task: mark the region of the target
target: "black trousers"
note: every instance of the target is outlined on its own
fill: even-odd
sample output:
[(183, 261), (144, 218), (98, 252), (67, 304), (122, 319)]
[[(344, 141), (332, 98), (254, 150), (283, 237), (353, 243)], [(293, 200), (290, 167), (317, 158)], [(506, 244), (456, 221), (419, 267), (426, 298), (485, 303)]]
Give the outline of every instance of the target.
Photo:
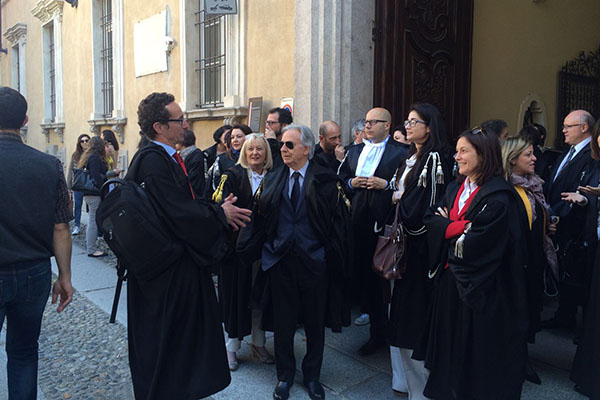
[(302, 368), (305, 381), (319, 380), (323, 356), (325, 334), (324, 330), (328, 280), (326, 270), (321, 274), (315, 274), (308, 269), (297, 254), (292, 253), (287, 255), (270, 270), (274, 318), (275, 357), (278, 380), (293, 383), (295, 375), (296, 367), (294, 352), (294, 337), (297, 325), (301, 320), (304, 324), (307, 341), (307, 351), (302, 363)]
[(362, 223), (354, 226), (354, 233), (355, 237), (354, 246), (355, 276), (358, 280), (361, 299), (361, 312), (365, 311), (369, 314), (370, 322), (370, 336), (372, 340), (384, 341), (388, 317), (386, 295), (386, 291), (389, 292), (388, 282), (374, 273), (372, 269), (372, 260), (377, 241), (377, 236), (374, 232), (372, 223)]

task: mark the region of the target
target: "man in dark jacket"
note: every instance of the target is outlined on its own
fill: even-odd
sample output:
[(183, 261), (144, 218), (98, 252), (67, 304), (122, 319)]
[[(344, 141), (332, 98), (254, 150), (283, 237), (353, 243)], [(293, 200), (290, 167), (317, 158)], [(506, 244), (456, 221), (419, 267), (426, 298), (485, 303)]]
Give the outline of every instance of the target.
[(51, 287), (51, 256), (55, 257), (59, 273), (52, 290), (52, 302), (55, 303), (60, 295), (59, 313), (72, 301), (73, 290), (71, 283), (71, 237), (68, 223), (72, 218), (70, 200), (61, 162), (54, 157), (40, 152), (24, 144), (20, 135), (20, 128), (27, 123), (27, 102), (19, 92), (7, 87), (0, 87), (0, 152), (4, 165), (0, 172), (0, 272), (0, 329), (7, 318), (6, 350), (7, 356), (8, 397), (12, 399), (35, 399), (37, 388), (38, 354), (38, 343), (43, 313)]
[(288, 109), (277, 107), (269, 110), (267, 118), (265, 122), (265, 137), (268, 141), (271, 151), (273, 159), (273, 167), (276, 168), (282, 164), (282, 160), (280, 150), (282, 145), (281, 140), (283, 129), (287, 126), (293, 123), (292, 115)]
[(323, 122), (319, 127), (319, 142), (314, 147), (314, 154), (313, 161), (336, 174), (340, 164), (340, 163), (344, 156), (344, 149), (341, 145), (341, 133), (339, 125), (333, 121), (329, 120)]
[(184, 162), (190, 183), (196, 196), (203, 196), (205, 192), (207, 165), (207, 160), (204, 152), (199, 149), (195, 146), (196, 137), (192, 130), (184, 130), (182, 142), (178, 144), (178, 149)]
[(262, 269), (269, 272), (272, 298), (275, 340), (275, 353), (278, 383), (273, 394), (274, 399), (287, 399), (295, 378), (294, 333), (302, 315), (307, 339), (307, 352), (302, 364), (304, 379), (311, 399), (322, 399), (326, 396), (319, 381), (324, 347), (324, 329), (329, 308), (340, 309), (331, 305), (332, 289), (340, 278), (347, 275), (349, 224), (349, 213), (341, 185), (336, 175), (309, 160), (312, 154), (315, 139), (309, 128), (301, 125), (290, 125), (283, 130), (281, 153), (284, 165), (268, 173), (264, 178), (255, 223), (258, 234), (264, 236), (264, 244), (262, 248)]
[(406, 150), (390, 137), (391, 115), (385, 108), (374, 108), (367, 113), (365, 124), (366, 139), (361, 143), (350, 148), (340, 168), (340, 175), (352, 202), (352, 219), (355, 239), (354, 254), (356, 277), (359, 283), (362, 308), (368, 311), (370, 322), (370, 339), (359, 350), (359, 354), (368, 355), (385, 346), (385, 333), (387, 321), (387, 306), (385, 299), (386, 287), (389, 283), (376, 275), (371, 269), (377, 238), (385, 224), (392, 206), (391, 181), (406, 155)]
[(139, 150), (133, 159), (126, 178), (144, 185), (156, 211), (173, 241), (182, 244), (183, 254), (174, 264), (166, 266), (157, 277), (143, 279), (130, 274), (128, 278), (128, 318), (129, 360), (136, 399), (196, 399), (206, 397), (225, 388), (230, 381), (222, 328), (214, 288), (208, 267), (223, 257), (227, 249), (230, 227), (237, 229), (247, 221), (250, 211), (237, 208), (232, 204), (236, 199), (230, 196), (219, 207), (196, 197), (188, 179), (184, 163), (174, 147), (182, 138), (184, 130), (189, 128), (182, 111), (172, 95), (165, 93), (151, 93), (138, 106), (138, 122), (140, 129), (150, 141)]

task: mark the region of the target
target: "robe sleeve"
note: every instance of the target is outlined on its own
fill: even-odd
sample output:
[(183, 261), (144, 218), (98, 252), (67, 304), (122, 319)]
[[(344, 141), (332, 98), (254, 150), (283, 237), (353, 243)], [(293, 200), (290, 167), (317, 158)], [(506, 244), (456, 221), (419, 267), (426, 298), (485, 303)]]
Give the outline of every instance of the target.
[(445, 239), (452, 239), (452, 238), (460, 236), (464, 232), (466, 224), (470, 222), (471, 221), (465, 220), (460, 220), (458, 221), (454, 221), (449, 224), (446, 229), (445, 234)]

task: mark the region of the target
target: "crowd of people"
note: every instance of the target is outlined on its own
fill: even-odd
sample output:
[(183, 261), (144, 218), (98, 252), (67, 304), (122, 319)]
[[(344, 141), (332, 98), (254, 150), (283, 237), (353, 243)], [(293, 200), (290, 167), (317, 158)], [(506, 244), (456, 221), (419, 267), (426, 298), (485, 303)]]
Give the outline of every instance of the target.
[[(143, 185), (172, 242), (180, 243), (181, 255), (150, 277), (133, 270), (127, 278), (129, 358), (135, 397), (141, 399), (198, 399), (225, 389), (240, 364), (236, 355), (245, 336), (251, 336), (250, 352), (256, 361), (275, 365), (277, 381), (272, 398), (287, 399), (296, 376), (294, 335), (300, 324), (306, 333), (306, 353), (302, 362), (302, 378), (310, 399), (325, 399), (325, 392), (320, 382), (326, 327), (338, 333), (351, 323), (351, 307), (361, 310), (355, 324), (369, 324), (369, 340), (356, 350), (362, 356), (390, 350), (393, 393), (413, 399), (519, 399), (524, 380), (542, 383), (528, 357), (528, 347), (541, 329), (573, 330), (578, 347), (571, 374), (576, 390), (593, 399), (600, 399), (600, 325), (598, 258), (595, 253), (600, 232), (599, 195), (600, 125), (588, 111), (576, 110), (565, 116), (562, 129), (568, 149), (561, 154), (544, 148), (545, 128), (533, 123), (510, 136), (505, 122), (492, 119), (459, 134), (455, 148), (450, 145), (441, 112), (431, 103), (413, 104), (404, 122), (392, 130), (392, 115), (384, 108), (373, 108), (352, 126), (350, 145), (342, 146), (342, 130), (334, 120), (323, 121), (316, 137), (309, 127), (295, 123), (288, 110), (276, 107), (268, 112), (264, 133), (254, 133), (245, 125), (222, 126), (213, 133), (215, 144), (204, 151), (196, 147), (194, 135), (173, 95), (153, 92), (139, 103), (138, 118), (142, 140), (124, 178)], [(1, 273), (33, 270), (48, 273), (50, 254), (56, 254), (60, 272), (53, 299), (61, 298), (60, 311), (71, 301), (70, 268), (64, 234), (70, 216), (67, 187), (77, 169), (87, 169), (97, 187), (121, 172), (115, 165), (119, 145), (111, 130), (99, 136), (80, 135), (67, 181), (50, 158), (32, 152), (30, 156), (41, 168), (55, 170), (41, 199), (46, 201), (43, 238), (32, 226), (27, 232), (41, 244), (37, 245), (18, 234), (7, 247), (0, 243)], [(403, 253), (395, 279), (387, 280), (373, 269), (375, 252), (395, 218), (400, 222)], [(24, 107), (0, 113), (0, 146), (16, 157), (22, 146), (17, 131), (27, 120)], [(73, 194), (76, 219), (72, 234), (77, 234), (83, 196), (91, 217), (86, 231), (89, 257), (104, 256), (95, 246), (98, 233), (94, 218), (101, 196)], [(540, 320), (545, 298), (558, 295), (559, 305), (553, 319)], [(1, 88), (0, 105), (25, 101), (16, 91)], [(7, 223), (8, 232), (26, 230), (17, 212)], [(9, 390), (18, 390), (14, 371), (9, 350)], [(267, 351), (265, 331), (274, 331), (274, 354)], [(36, 343), (42, 311), (34, 315)], [(583, 307), (582, 325), (575, 324), (579, 306)], [(35, 170), (24, 169), (18, 173), (35, 175)], [(213, 276), (218, 276), (218, 290), (215, 294)]]

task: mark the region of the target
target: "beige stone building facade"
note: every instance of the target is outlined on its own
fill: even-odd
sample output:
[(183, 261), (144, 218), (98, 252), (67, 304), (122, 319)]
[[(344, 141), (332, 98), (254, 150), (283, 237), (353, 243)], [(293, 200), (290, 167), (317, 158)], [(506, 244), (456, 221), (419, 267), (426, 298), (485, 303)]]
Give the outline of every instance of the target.
[[(1, 33), (4, 52), (0, 54), (0, 84), (19, 89), (29, 101), (29, 122), (22, 132), (28, 144), (51, 153), (68, 162), (78, 135), (112, 128), (121, 140), (120, 167), (126, 166), (134, 153), (139, 138), (136, 111), (139, 101), (152, 91), (172, 92), (184, 110), (197, 137), (199, 148), (212, 145), (212, 131), (225, 122), (247, 122), (249, 98), (262, 97), (261, 132), (268, 109), (281, 105), (281, 98), (292, 98), (294, 119), (316, 131), (320, 122), (326, 119), (339, 121), (343, 132), (349, 135), (350, 126), (374, 104), (375, 14), (382, 0), (238, 0), (232, 3), (237, 7), (237, 14), (217, 16), (207, 14), (204, 0), (79, 0), (76, 7), (63, 0), (1, 0)], [(548, 127), (550, 145), (557, 129), (557, 75), (562, 66), (581, 51), (595, 51), (600, 44), (600, 2), (596, 0), (474, 0), (472, 11), (472, 40), (470, 74), (470, 125), (488, 118), (505, 118), (513, 134), (517, 132), (527, 108), (534, 109), (535, 119)], [(432, 1), (410, 0), (426, 10)], [(403, 121), (404, 115), (393, 115), (396, 121)]]

